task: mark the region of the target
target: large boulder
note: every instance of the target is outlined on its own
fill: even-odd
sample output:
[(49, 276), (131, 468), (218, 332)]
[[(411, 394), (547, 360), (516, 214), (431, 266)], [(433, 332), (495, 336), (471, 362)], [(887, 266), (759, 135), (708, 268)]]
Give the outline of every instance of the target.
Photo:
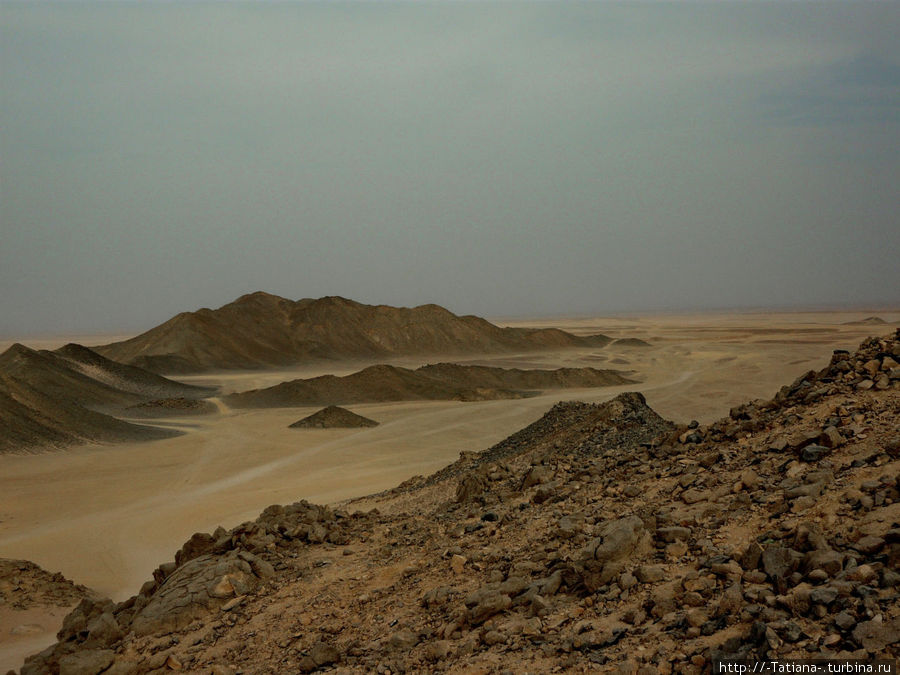
[(195, 619), (203, 616), (234, 598), (254, 590), (262, 579), (272, 574), (271, 566), (256, 556), (244, 551), (230, 551), (223, 555), (202, 555), (189, 561), (174, 571), (154, 593), (147, 604), (134, 618), (131, 628), (138, 635), (168, 632), (180, 629)]
[(649, 550), (651, 537), (644, 527), (642, 520), (636, 516), (629, 516), (608, 522), (601, 528), (598, 536), (591, 541), (582, 551), (579, 561), (585, 586), (591, 593), (608, 583), (621, 572), (632, 557)]

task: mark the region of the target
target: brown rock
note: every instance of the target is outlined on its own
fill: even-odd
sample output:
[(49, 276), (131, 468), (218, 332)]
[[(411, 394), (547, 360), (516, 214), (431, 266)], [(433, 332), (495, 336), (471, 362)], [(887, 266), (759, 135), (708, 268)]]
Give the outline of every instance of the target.
[(633, 555), (649, 548), (649, 535), (644, 529), (642, 520), (636, 516), (629, 516), (603, 524), (598, 536), (581, 551), (580, 562), (584, 570), (584, 582), (589, 591), (593, 591), (606, 584), (621, 572), (628, 559)]
[(309, 656), (319, 668), (336, 663), (340, 661), (340, 654), (334, 646), (321, 641), (313, 644), (309, 651)]
[(885, 623), (880, 616), (875, 619), (858, 624), (852, 633), (854, 640), (870, 653), (883, 651), (886, 647), (900, 642), (900, 616)]
[(103, 650), (84, 650), (63, 656), (59, 660), (59, 675), (97, 675), (110, 667), (114, 660), (114, 651), (105, 649)]

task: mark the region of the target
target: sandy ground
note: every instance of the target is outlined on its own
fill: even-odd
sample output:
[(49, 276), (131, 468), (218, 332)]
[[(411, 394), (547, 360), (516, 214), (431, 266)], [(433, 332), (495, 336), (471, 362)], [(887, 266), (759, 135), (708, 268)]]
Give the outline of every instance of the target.
[[(430, 473), (455, 460), (461, 450), (482, 450), (533, 421), (558, 400), (603, 401), (624, 390), (643, 390), (650, 405), (671, 419), (711, 421), (748, 398), (769, 396), (803, 371), (824, 366), (833, 348), (854, 348), (865, 336), (890, 333), (892, 326), (847, 326), (844, 322), (868, 317), (873, 312), (833, 313), (676, 315), (507, 321), (505, 325), (554, 326), (579, 333), (601, 332), (614, 337), (637, 337), (652, 343), (652, 348), (614, 348), (467, 359), (463, 362), (526, 368), (587, 365), (632, 370), (640, 385), (599, 389), (553, 391), (535, 398), (508, 401), (403, 403), (348, 406), (353, 411), (382, 423), (378, 428), (355, 430), (294, 430), (286, 427), (317, 408), (232, 411), (218, 401), (220, 413), (200, 419), (168, 419), (160, 423), (189, 431), (185, 436), (148, 443), (85, 447), (33, 455), (0, 456), (0, 557), (25, 558), (119, 600), (133, 594), (159, 563), (172, 559), (176, 549), (193, 533), (236, 524), (254, 517), (268, 504), (306, 500), (329, 503), (390, 488), (413, 475)], [(232, 373), (182, 379), (197, 384), (214, 383), (227, 393), (330, 372), (343, 375), (369, 364), (357, 362), (279, 372)], [(50, 643), (53, 631), (12, 637), (5, 622), (0, 628), (0, 671), (20, 665), (23, 655)], [(24, 344), (49, 349), (74, 340), (68, 336)], [(886, 321), (897, 322), (900, 312), (878, 312)], [(419, 366), (426, 360), (399, 359), (396, 365)], [(44, 623), (59, 622), (54, 613)], [(103, 336), (87, 342), (107, 342)]]

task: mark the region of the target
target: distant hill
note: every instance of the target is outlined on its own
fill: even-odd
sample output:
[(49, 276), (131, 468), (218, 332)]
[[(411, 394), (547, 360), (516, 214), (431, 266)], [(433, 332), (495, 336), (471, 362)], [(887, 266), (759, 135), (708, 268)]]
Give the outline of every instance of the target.
[(872, 325), (876, 326), (885, 325), (888, 323), (883, 319), (876, 316), (872, 316), (859, 320), (844, 322), (843, 326), (844, 325)]
[(290, 425), (289, 428), (362, 428), (378, 426), (379, 423), (375, 421), (338, 406), (329, 406)]
[(93, 348), (99, 353), (109, 358), (160, 373), (192, 373), (219, 370), (275, 368), (319, 360), (378, 357), (404, 355), (494, 353), (606, 345), (611, 339), (602, 335), (581, 337), (554, 329), (502, 328), (476, 316), (458, 316), (434, 304), (410, 308), (363, 304), (339, 297), (293, 300), (259, 292), (243, 296), (216, 310), (204, 309), (179, 314), (168, 321), (132, 339)]
[(135, 367), (115, 363), (80, 345), (70, 344), (55, 351), (35, 350), (16, 343), (0, 356), (0, 453), (37, 447), (62, 446), (86, 442), (116, 442), (171, 437), (179, 432), (132, 424), (109, 415), (127, 406), (162, 397), (182, 397), (196, 399), (210, 394), (213, 390), (175, 382)]
[(613, 341), (610, 346), (613, 347), (637, 347), (641, 348), (652, 347), (650, 343), (638, 338), (621, 338)]
[(227, 395), (222, 399), (233, 408), (287, 407), (309, 405), (327, 405), (414, 400), (459, 400), (464, 401), (518, 398), (534, 395), (535, 390), (562, 388), (590, 388), (634, 383), (618, 371), (587, 368), (548, 370), (524, 370), (450, 364), (426, 365), (415, 370), (387, 365), (376, 365), (343, 377), (330, 375), (284, 382), (268, 388)]

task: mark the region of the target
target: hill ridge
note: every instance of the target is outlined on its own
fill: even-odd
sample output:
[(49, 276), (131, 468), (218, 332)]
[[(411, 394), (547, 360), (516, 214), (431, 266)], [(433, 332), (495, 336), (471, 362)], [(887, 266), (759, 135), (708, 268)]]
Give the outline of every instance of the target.
[(179, 432), (125, 422), (114, 416), (127, 407), (154, 399), (181, 397), (200, 398), (213, 393), (211, 389), (176, 382), (133, 366), (116, 363), (81, 345), (70, 343), (54, 351), (31, 349), (17, 342), (0, 355), (0, 453), (72, 445), (87, 442), (113, 442), (171, 437)]
[(561, 368), (553, 370), (527, 370), (439, 363), (412, 369), (386, 364), (376, 364), (346, 376), (324, 375), (312, 378), (287, 381), (265, 388), (230, 394), (222, 398), (232, 408), (284, 407), (310, 405), (335, 405), (412, 400), (456, 400), (467, 401), (518, 398), (535, 395), (537, 390), (561, 388), (590, 388), (634, 384), (620, 371), (589, 368)]
[(473, 315), (459, 316), (436, 304), (425, 304), (411, 308), (364, 304), (339, 296), (305, 298), (295, 301), (259, 291), (243, 295), (215, 310), (203, 308), (194, 312), (183, 312), (139, 335), (124, 341), (98, 346), (94, 350), (111, 359), (161, 373), (187, 373), (220, 370), (273, 368), (324, 360), (406, 355), (491, 353), (575, 347), (601, 347), (611, 340), (602, 335), (581, 337), (555, 329), (502, 328)]

